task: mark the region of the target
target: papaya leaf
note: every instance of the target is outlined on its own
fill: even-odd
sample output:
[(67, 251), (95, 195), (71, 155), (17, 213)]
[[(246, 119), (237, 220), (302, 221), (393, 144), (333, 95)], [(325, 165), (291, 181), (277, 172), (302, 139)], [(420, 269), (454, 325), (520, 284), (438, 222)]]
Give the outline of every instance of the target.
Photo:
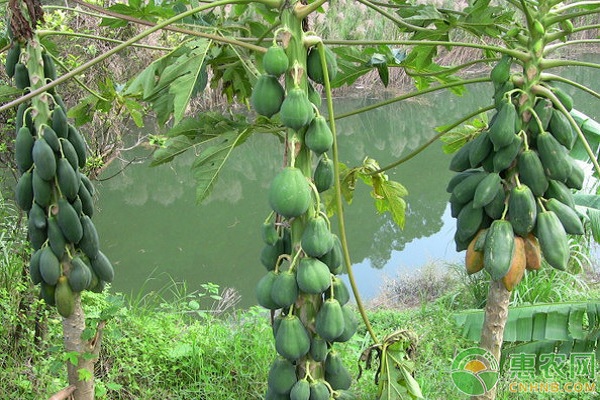
[(335, 79), (331, 84), (332, 87), (340, 87), (344, 85), (352, 85), (357, 79), (373, 70), (374, 66), (369, 64), (371, 57), (367, 52), (361, 52), (358, 48), (341, 46), (333, 49), (334, 52), (337, 56), (338, 72)]
[(402, 197), (406, 196), (408, 193), (405, 187), (398, 182), (386, 180), (374, 180), (372, 196), (375, 198), (375, 205), (377, 210), (380, 214), (389, 211), (394, 221), (400, 228), (404, 228), (405, 222), (406, 202)]
[(159, 123), (164, 123), (173, 115), (176, 124), (181, 121), (191, 99), (198, 94), (200, 87), (205, 87), (207, 78), (205, 64), (208, 51), (211, 47), (212, 41), (204, 39), (195, 39), (185, 43), (170, 53), (156, 60), (137, 76), (129, 85), (124, 94), (141, 96), (142, 100), (150, 102), (157, 115)]
[(577, 212), (587, 218), (594, 240), (598, 243), (600, 243), (600, 196), (598, 195), (577, 193), (573, 195)]
[(3, 102), (7, 102), (10, 100), (18, 97), (22, 94), (22, 90), (15, 87), (16, 86), (8, 85), (0, 85), (0, 102), (5, 103)]
[(214, 187), (217, 178), (225, 163), (231, 154), (233, 149), (245, 141), (253, 130), (249, 127), (240, 131), (235, 130), (227, 132), (221, 135), (217, 143), (205, 149), (198, 157), (192, 165), (192, 169), (197, 180), (196, 196), (196, 200), (199, 204), (208, 197)]
[(198, 203), (202, 202), (211, 192), (221, 170), (231, 154), (234, 148), (243, 143), (256, 128), (252, 125), (248, 124), (244, 117), (238, 116), (235, 120), (215, 112), (202, 114), (195, 118), (186, 118), (165, 134), (168, 138), (163, 146), (157, 149), (153, 156), (153, 160), (150, 165), (155, 166), (171, 161), (176, 157), (190, 150), (194, 151), (197, 156), (191, 167), (197, 181), (196, 199)]
[[(569, 112), (581, 130), (584, 136), (591, 148), (593, 153), (597, 155), (600, 148), (600, 124), (581, 112), (575, 109), (573, 109)], [(588, 154), (585, 149), (581, 139), (578, 136), (572, 150), (569, 152), (572, 157), (589, 163), (590, 159)]]
[(379, 353), (379, 369), (377, 374), (378, 382), (378, 400), (385, 400), (419, 399), (423, 398), (419, 385), (412, 375), (415, 370), (414, 363), (411, 358), (415, 350), (416, 343), (416, 339), (411, 332), (404, 330), (399, 330), (385, 337)]

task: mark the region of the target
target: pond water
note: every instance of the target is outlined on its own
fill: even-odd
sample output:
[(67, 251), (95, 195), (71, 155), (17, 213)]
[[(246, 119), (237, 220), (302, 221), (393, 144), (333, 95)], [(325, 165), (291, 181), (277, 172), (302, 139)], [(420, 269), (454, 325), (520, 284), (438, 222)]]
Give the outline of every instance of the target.
[[(101, 237), (102, 248), (115, 265), (116, 277), (112, 290), (132, 294), (160, 289), (172, 281), (185, 281), (189, 291), (200, 289), (202, 284), (208, 282), (237, 290), (242, 297), (237, 307), (248, 307), (255, 304), (254, 286), (266, 271), (259, 261), (261, 247), (260, 225), (270, 211), (267, 200), (267, 189), (281, 162), (282, 150), (278, 139), (270, 135), (256, 134), (236, 150), (222, 172), (212, 195), (201, 205), (195, 204), (195, 182), (190, 166), (194, 158), (192, 154), (186, 154), (168, 165), (149, 167), (146, 163), (132, 164), (112, 178), (96, 183), (99, 195), (94, 220)], [(403, 230), (395, 225), (388, 214), (377, 214), (368, 187), (359, 184), (352, 204), (346, 206), (347, 229), (353, 266), (362, 296), (367, 299), (376, 296), (384, 278), (413, 273), (428, 263), (462, 262), (464, 253), (456, 253), (453, 241), (455, 222), (450, 216), (445, 187), (453, 173), (448, 170), (450, 156), (443, 153), (441, 143), (437, 141), (411, 160), (388, 172), (390, 178), (403, 184), (408, 189), (406, 223)], [(491, 85), (468, 86), (468, 92), (459, 98), (447, 91), (428, 96), (423, 100), (404, 101), (340, 120), (338, 124), (340, 160), (349, 166), (358, 166), (367, 155), (386, 165), (410, 153), (435, 135), (434, 127), (452, 122), (461, 116), (477, 109), (491, 98)], [(372, 99), (337, 99), (336, 114), (374, 103)], [(577, 108), (590, 115), (594, 114), (590, 95), (575, 96)], [(598, 90), (598, 80), (586, 69), (577, 80)], [(124, 166), (115, 161), (100, 179), (114, 175)], [(124, 155), (128, 158), (147, 155), (149, 150), (139, 149)], [(571, 88), (565, 88), (568, 93), (575, 94)]]

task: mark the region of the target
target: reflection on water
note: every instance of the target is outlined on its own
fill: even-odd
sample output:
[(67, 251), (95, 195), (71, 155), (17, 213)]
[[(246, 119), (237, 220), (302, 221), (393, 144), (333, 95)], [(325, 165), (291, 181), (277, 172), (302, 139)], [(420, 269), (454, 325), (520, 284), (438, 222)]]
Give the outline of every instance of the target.
[[(200, 206), (195, 204), (195, 180), (189, 168), (193, 161), (193, 154), (187, 154), (168, 165), (151, 168), (143, 164), (130, 166), (114, 178), (98, 184), (98, 211), (95, 221), (106, 253), (115, 262), (116, 274), (114, 290), (128, 293), (143, 290), (157, 289), (169, 281), (164, 272), (177, 281), (185, 280), (191, 290), (198, 289), (203, 282), (212, 282), (224, 287), (235, 287), (242, 296), (240, 307), (254, 305), (254, 285), (266, 271), (258, 261), (262, 246), (259, 227), (269, 211), (266, 194), (269, 183), (281, 165), (282, 151), (278, 138), (258, 133), (236, 150), (222, 172), (212, 195)], [(376, 214), (368, 188), (358, 185), (353, 204), (346, 207), (347, 227), (354, 267), (362, 293), (367, 298), (375, 295), (383, 277), (409, 273), (431, 261), (459, 261), (463, 255), (455, 252), (453, 237), (455, 227), (447, 206), (446, 184), (452, 175), (448, 170), (450, 156), (443, 154), (440, 143), (436, 142), (420, 154), (388, 173), (391, 179), (399, 181), (408, 188), (406, 226), (402, 231), (394, 224), (389, 216)], [(360, 165), (366, 156), (374, 158), (383, 166), (405, 156), (435, 135), (434, 129), (478, 108), (482, 98), (489, 99), (492, 93), (487, 84), (469, 88), (470, 92), (461, 98), (446, 92), (418, 101), (405, 101), (340, 120), (338, 128), (341, 161), (350, 166)], [(336, 113), (343, 113), (370, 104), (370, 100), (346, 100), (336, 103)], [(580, 110), (593, 115), (594, 110), (586, 109), (590, 102), (583, 99)], [(580, 80), (593, 87), (598, 85), (591, 75)], [(121, 166), (115, 163), (104, 174), (111, 177)], [(571, 88), (565, 88), (571, 95), (575, 94)], [(149, 150), (138, 149), (141, 155)], [(149, 275), (155, 278), (146, 283)]]

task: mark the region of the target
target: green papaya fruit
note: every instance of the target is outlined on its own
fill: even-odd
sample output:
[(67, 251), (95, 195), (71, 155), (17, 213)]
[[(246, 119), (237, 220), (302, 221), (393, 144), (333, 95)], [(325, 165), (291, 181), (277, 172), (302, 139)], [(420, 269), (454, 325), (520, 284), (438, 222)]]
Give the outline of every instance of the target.
[(307, 147), (312, 151), (319, 155), (324, 153), (330, 150), (333, 144), (333, 135), (325, 118), (321, 115), (317, 115), (310, 123), (306, 132), (304, 140)]
[(322, 102), (321, 94), (316, 90), (310, 82), (307, 83), (308, 89), (308, 95), (309, 101), (313, 104), (318, 108), (321, 106)]
[(52, 150), (56, 153), (60, 152), (60, 144), (59, 139), (56, 133), (53, 129), (46, 125), (42, 127), (41, 131), (41, 135), (48, 144)]
[(547, 132), (543, 132), (538, 135), (536, 142), (539, 156), (546, 174), (548, 178), (563, 182), (567, 179), (571, 172), (572, 166), (568, 159), (569, 156), (566, 151), (565, 147), (560, 144), (554, 137)]
[(490, 126), (488, 132), (489, 138), (493, 145), (495, 151), (496, 151), (512, 143), (514, 137), (517, 132), (515, 128), (518, 117), (517, 111), (513, 103), (509, 101), (503, 101), (494, 121)]
[(30, 78), (28, 70), (26, 66), (22, 62), (16, 63), (14, 72), (15, 86), (19, 89), (23, 90), (29, 87), (31, 83), (30, 82)]
[(583, 184), (585, 179), (585, 172), (580, 165), (578, 161), (571, 157), (567, 158), (571, 165), (571, 173), (565, 182), (566, 186), (571, 189), (581, 190), (583, 188)]
[(315, 380), (310, 383), (310, 400), (330, 400), (330, 392), (326, 384), (321, 380)]
[(306, 378), (304, 378), (297, 381), (292, 388), (290, 392), (290, 400), (310, 400), (310, 384)]
[(576, 211), (567, 205), (562, 203), (558, 200), (554, 198), (550, 198), (545, 204), (546, 209), (554, 212), (559, 219), (563, 227), (567, 234), (577, 235), (581, 235), (585, 233), (584, 227)]
[(57, 200), (58, 210), (56, 217), (61, 230), (63, 232), (65, 239), (72, 243), (78, 243), (81, 239), (83, 235), (83, 229), (79, 217), (74, 209), (68, 201), (62, 197)]
[(40, 289), (40, 297), (44, 300), (47, 305), (54, 306), (55, 304), (55, 285), (49, 285), (44, 282), (41, 282)]
[(334, 244), (334, 240), (329, 229), (328, 223), (326, 219), (320, 215), (313, 216), (315, 217), (310, 217), (306, 223), (306, 225), (301, 237), (301, 245), (303, 250), (307, 256), (316, 258), (322, 256), (326, 253), (331, 250)]
[(332, 233), (334, 243), (332, 249), (318, 259), (323, 262), (328, 267), (331, 274), (338, 274), (342, 272), (343, 268), (343, 262), (342, 249), (340, 240), (338, 236)]
[(8, 51), (6, 56), (5, 69), (7, 76), (11, 79), (15, 74), (16, 66), (19, 61), (20, 56), (21, 52), (21, 47), (18, 41), (12, 41), (11, 46)]
[(38, 138), (33, 145), (32, 156), (35, 167), (39, 177), (47, 181), (50, 181), (55, 178), (57, 165), (55, 155), (52, 149), (45, 139), (41, 138)]
[(486, 159), (493, 149), (492, 143), (488, 135), (487, 131), (483, 131), (472, 141), (473, 143), (469, 149), (469, 161), (471, 168), (476, 168), (481, 166), (482, 162)]
[(75, 305), (74, 299), (74, 294), (68, 282), (67, 277), (61, 276), (58, 280), (55, 290), (55, 303), (59, 314), (65, 318), (69, 317), (73, 314)]
[(535, 196), (539, 197), (542, 196), (548, 187), (548, 180), (545, 174), (543, 165), (536, 151), (529, 148), (521, 153), (518, 158), (518, 172), (520, 181), (529, 187)]
[(92, 217), (94, 213), (94, 207), (93, 200), (92, 196), (84, 184), (80, 184), (79, 187), (78, 196), (80, 200), (83, 213), (84, 214), (90, 217)]
[(508, 218), (512, 226), (514, 233), (520, 236), (524, 237), (534, 229), (537, 213), (537, 209), (535, 197), (530, 189), (527, 185), (522, 184), (521, 186), (516, 186), (511, 189), (508, 206)]
[(265, 267), (269, 271), (274, 270), (280, 255), (284, 253), (283, 238), (278, 238), (273, 245), (265, 244), (261, 252), (260, 258), (261, 262)]
[(313, 174), (313, 180), (318, 192), (320, 193), (325, 191), (332, 187), (334, 183), (334, 166), (333, 161), (324, 155), (318, 162)]
[(458, 237), (462, 240), (466, 240), (475, 236), (476, 233), (482, 228), (482, 224), (484, 220), (484, 210), (481, 208), (477, 208), (473, 206), (474, 201), (471, 201), (462, 208), (457, 217), (457, 229)]
[(32, 176), (32, 186), (34, 199), (35, 203), (44, 208), (49, 206), (52, 199), (52, 195), (53, 191), (51, 182), (45, 180), (40, 177), (37, 169), (34, 169)]
[(326, 340), (322, 338), (316, 333), (311, 339), (310, 350), (309, 350), (311, 358), (315, 361), (319, 362), (323, 362), (326, 358), (328, 351), (328, 346)]
[(540, 133), (547, 131), (550, 120), (553, 114), (553, 104), (549, 99), (545, 98), (538, 98), (533, 109), (535, 116), (532, 116), (527, 126), (528, 132), (534, 140)]
[(310, 348), (310, 338), (305, 328), (300, 320), (294, 315), (289, 315), (282, 319), (276, 335), (275, 342), (276, 351), (282, 356), (292, 362), (294, 362), (307, 354)]
[(70, 264), (70, 269), (69, 273), (68, 278), (69, 283), (73, 292), (80, 292), (87, 288), (90, 284), (92, 279), (92, 275), (90, 270), (81, 258), (76, 256), (71, 259)]
[(479, 171), (476, 173), (472, 174), (456, 185), (452, 191), (452, 195), (455, 201), (459, 203), (465, 204), (473, 200), (476, 190), (480, 182), (489, 174), (483, 171)]
[(344, 321), (344, 329), (342, 333), (336, 338), (335, 342), (345, 342), (349, 340), (353, 337), (357, 330), (358, 326), (358, 321), (356, 317), (355, 312), (347, 305), (343, 305), (342, 309)]
[(33, 190), (32, 181), (33, 177), (31, 171), (25, 171), (19, 178), (16, 185), (15, 190), (16, 203), (22, 210), (27, 211), (31, 209), (33, 201)]
[(502, 188), (502, 181), (499, 173), (490, 173), (478, 184), (474, 194), (473, 203), (473, 208), (479, 208), (483, 207), (492, 202), (497, 193), (499, 188)]
[(80, 181), (79, 176), (66, 158), (59, 158), (57, 161), (57, 166), (56, 175), (59, 187), (61, 192), (69, 201), (73, 201), (77, 197), (79, 190)]
[(98, 251), (98, 254), (96, 258), (90, 260), (91, 262), (91, 266), (94, 272), (98, 277), (101, 280), (108, 283), (112, 282), (114, 278), (114, 269), (108, 258), (102, 251)]
[(324, 295), (325, 299), (332, 297), (336, 299), (342, 306), (346, 304), (350, 299), (350, 295), (347, 287), (343, 280), (338, 277), (334, 276), (332, 278), (332, 285), (324, 292), (325, 296)]
[(32, 151), (34, 146), (35, 140), (31, 134), (29, 128), (22, 126), (17, 132), (15, 143), (15, 159), (18, 169), (22, 173), (28, 170), (32, 167), (33, 163)]
[(279, 273), (272, 286), (271, 293), (271, 298), (275, 304), (277, 304), (279, 308), (286, 308), (295, 303), (298, 297), (298, 286), (296, 280), (296, 276), (293, 271), (287, 270)]
[(337, 351), (331, 350), (327, 356), (324, 365), (325, 375), (325, 379), (334, 390), (346, 390), (350, 388), (352, 382), (352, 378), (349, 372), (344, 365), (341, 357)]
[(41, 254), (42, 250), (40, 249), (34, 252), (30, 260), (29, 267), (29, 275), (31, 280), (34, 285), (40, 284), (43, 280), (41, 275), (39, 266)]
[(514, 245), (514, 234), (512, 226), (510, 222), (506, 220), (494, 220), (491, 225), (486, 236), (485, 242), (484, 261), (484, 267), (494, 281), (498, 281), (508, 273), (512, 262)]
[(272, 45), (274, 46), (269, 47), (263, 57), (262, 65), (264, 69), (267, 74), (275, 76), (279, 76), (283, 74), (288, 71), (289, 65), (289, 60), (283, 48), (277, 45)]
[(339, 302), (336, 299), (330, 298), (323, 302), (317, 314), (315, 321), (315, 331), (324, 339), (331, 342), (336, 340), (343, 332), (344, 328), (344, 320), (342, 308)]
[(279, 274), (274, 271), (270, 271), (260, 279), (256, 286), (255, 290), (255, 294), (259, 305), (268, 309), (274, 310), (279, 308), (278, 304), (274, 302), (271, 296), (273, 285)]
[(554, 180), (549, 180), (548, 188), (544, 194), (544, 198), (549, 199), (554, 198), (573, 209), (575, 208), (575, 205), (573, 195), (571, 191), (564, 183)]
[(279, 214), (287, 218), (297, 217), (305, 213), (311, 204), (312, 200), (310, 187), (306, 178), (300, 169), (293, 167), (286, 167), (276, 175), (271, 184), (269, 189), (268, 198), (272, 209)]
[(87, 256), (91, 259), (95, 259), (98, 255), (99, 249), (99, 237), (96, 229), (90, 217), (86, 215), (82, 215), (80, 219), (81, 224), (83, 232), (82, 238), (77, 244), (78, 246), (84, 253)]
[(60, 261), (65, 253), (65, 249), (67, 245), (67, 242), (61, 230), (55, 217), (51, 215), (48, 219), (47, 224), (48, 225), (47, 232), (49, 244), (52, 250)]
[(266, 245), (273, 246), (277, 241), (280, 237), (275, 224), (275, 220), (270, 220), (263, 223), (261, 232), (263, 241)]
[(47, 52), (43, 52), (42, 54), (43, 68), (45, 78), (50, 80), (51, 81), (55, 80), (56, 78), (56, 68), (54, 62), (51, 57)]
[(510, 79), (510, 70), (512, 63), (512, 57), (505, 54), (501, 58), (495, 65), (492, 69), (490, 75), (491, 80), (495, 84), (502, 84)]
[(84, 174), (80, 172), (79, 174), (81, 181), (85, 186), (90, 195), (93, 196), (95, 192), (95, 190), (93, 184), (88, 177)]
[(280, 118), (283, 125), (296, 131), (308, 126), (314, 117), (314, 111), (312, 103), (309, 100), (306, 92), (299, 87), (295, 87), (290, 89), (284, 99), (280, 109)]
[(292, 388), (297, 383), (296, 371), (296, 367), (284, 357), (277, 357), (272, 363), (269, 370), (267, 382), (269, 388), (279, 394), (289, 394)]
[[(319, 84), (324, 84), (325, 80), (324, 73), (322, 66), (320, 53), (316, 47), (313, 47), (309, 52), (307, 58), (307, 73), (310, 79)], [(337, 75), (337, 61), (335, 53), (329, 48), (325, 46), (325, 58), (328, 76), (330, 81), (333, 81)]]
[(462, 172), (467, 170), (471, 168), (470, 155), (471, 149), (474, 145), (474, 141), (472, 140), (466, 142), (453, 156), (450, 162), (449, 169), (455, 172)]
[(509, 168), (516, 159), (522, 147), (523, 139), (519, 136), (513, 134), (513, 139), (511, 143), (504, 147), (496, 151), (493, 157), (493, 168), (495, 172), (501, 172), (504, 170)]
[(548, 128), (549, 133), (561, 144), (565, 147), (570, 150), (572, 149), (574, 144), (577, 137), (566, 115), (557, 109), (553, 109), (552, 116)]
[(535, 230), (535, 234), (538, 239), (541, 251), (544, 258), (551, 266), (559, 270), (565, 270), (567, 266), (570, 254), (568, 241), (566, 232), (557, 215), (552, 211), (545, 211), (538, 214)]
[(68, 139), (74, 148), (78, 156), (79, 168), (83, 168), (85, 165), (87, 160), (86, 151), (87, 153), (85, 140), (83, 137), (74, 126), (69, 124), (68, 127)]
[(35, 224), (33, 219), (28, 219), (28, 238), (34, 250), (40, 249), (42, 245), (46, 242), (47, 238), (47, 228), (38, 228)]
[(49, 285), (56, 285), (61, 274), (61, 270), (60, 263), (58, 259), (50, 247), (46, 245), (41, 251), (39, 262), (40, 273), (44, 282)]
[(60, 138), (67, 139), (69, 135), (69, 126), (66, 115), (62, 107), (58, 106), (53, 109), (52, 114), (52, 128), (56, 134)]
[(551, 89), (553, 93), (568, 112), (570, 112), (573, 108), (573, 100), (571, 96), (567, 93), (561, 89), (557, 87), (555, 87)]
[(482, 172), (480, 170), (470, 169), (458, 173), (453, 176), (448, 183), (446, 188), (446, 192), (448, 193), (452, 193), (455, 187), (464, 180), (468, 177), (474, 174)]
[(492, 202), (484, 207), (485, 214), (492, 220), (499, 219), (501, 218), (504, 212), (506, 205), (506, 193), (502, 187), (497, 193)]
[(77, 154), (73, 146), (67, 139), (63, 138), (59, 138), (60, 150), (63, 156), (69, 163), (73, 170), (77, 172), (78, 178), (79, 181), (79, 175), (78, 171), (79, 167), (79, 162)]
[(315, 258), (303, 258), (299, 261), (296, 273), (296, 279), (300, 290), (305, 293), (313, 294), (317, 294), (321, 293), (330, 286), (331, 280), (331, 274), (329, 269), (326, 264)]
[(269, 118), (281, 110), (280, 109), (284, 100), (285, 92), (283, 88), (276, 77), (269, 75), (261, 75), (257, 81), (255, 86), (252, 91), (251, 99), (251, 103), (255, 111), (259, 114)]

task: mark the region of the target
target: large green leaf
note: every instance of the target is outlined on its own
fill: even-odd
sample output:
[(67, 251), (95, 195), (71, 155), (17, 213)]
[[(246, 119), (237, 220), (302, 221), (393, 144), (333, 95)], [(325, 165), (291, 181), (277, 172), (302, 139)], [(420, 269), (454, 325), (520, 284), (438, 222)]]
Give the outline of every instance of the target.
[(586, 218), (594, 239), (598, 243), (600, 243), (600, 196), (591, 194), (582, 194), (578, 193), (573, 196), (576, 205), (576, 209), (580, 215)]
[(186, 42), (165, 56), (155, 61), (140, 73), (129, 85), (125, 93), (139, 96), (144, 100), (150, 102), (157, 115), (159, 123), (165, 123), (172, 115), (176, 124), (182, 119), (191, 99), (204, 89), (207, 81), (207, 74), (205, 66), (206, 57), (213, 42), (200, 38)]
[[(600, 307), (600, 301), (593, 301), (589, 302), (573, 302), (553, 304), (539, 304), (516, 307), (510, 309), (504, 332), (504, 342), (528, 342), (538, 340), (561, 340), (565, 341), (577, 339), (582, 340), (597, 335), (596, 331), (600, 328), (600, 319), (598, 313), (598, 307)], [(477, 341), (481, 338), (484, 316), (484, 310), (467, 310), (455, 315), (456, 324), (462, 328), (462, 335), (471, 340)]]
[(219, 174), (235, 147), (243, 143), (254, 130), (254, 126), (247, 123), (241, 116), (234, 120), (217, 113), (204, 113), (195, 118), (184, 119), (167, 133), (168, 138), (163, 146), (155, 151), (151, 165), (153, 166), (172, 161), (174, 157), (180, 155), (189, 150), (193, 150), (197, 156), (191, 167), (197, 180), (196, 200), (199, 203), (206, 199), (213, 189)]
[[(575, 109), (573, 109), (569, 112), (581, 130), (593, 153), (597, 156), (600, 149), (600, 124), (581, 112)], [(581, 161), (590, 162), (590, 158), (584, 147), (582, 140), (578, 137), (570, 153), (571, 156)]]

